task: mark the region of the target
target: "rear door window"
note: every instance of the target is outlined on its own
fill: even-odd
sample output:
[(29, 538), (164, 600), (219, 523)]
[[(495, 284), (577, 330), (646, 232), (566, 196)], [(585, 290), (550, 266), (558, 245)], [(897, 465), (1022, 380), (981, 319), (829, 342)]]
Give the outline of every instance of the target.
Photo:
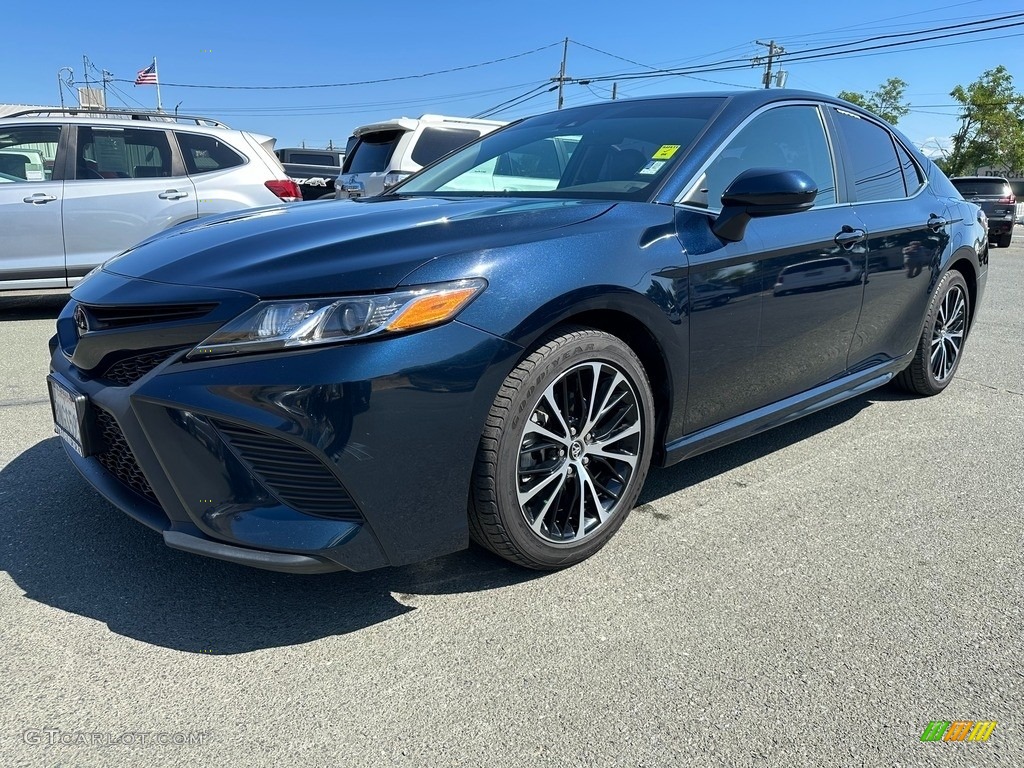
[(400, 139), (407, 132), (401, 129), (369, 132), (359, 136), (346, 158), (343, 173), (378, 173), (384, 171), (388, 165)]
[(246, 160), (227, 144), (213, 136), (208, 135), (177, 132), (177, 137), (183, 156), (187, 172), (191, 175), (199, 174), (226, 169), (244, 164)]
[(427, 165), (479, 137), (481, 132), (474, 130), (428, 127), (423, 129), (412, 151), (411, 156), (412, 161), (420, 165)]
[(865, 119), (841, 109), (835, 109), (836, 122), (846, 141), (852, 178), (857, 201), (865, 202), (897, 199), (907, 197), (903, 171), (892, 137), (885, 129)]
[(172, 173), (172, 162), (169, 142), (166, 131), (150, 129), (116, 128), (80, 126), (78, 130), (75, 180), (108, 180), (171, 177)]

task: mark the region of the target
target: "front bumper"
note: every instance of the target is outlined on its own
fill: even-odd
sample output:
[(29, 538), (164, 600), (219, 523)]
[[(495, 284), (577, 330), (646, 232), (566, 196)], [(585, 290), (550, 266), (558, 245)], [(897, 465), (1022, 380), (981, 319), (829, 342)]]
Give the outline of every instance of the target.
[(118, 508), (162, 534), (169, 547), (246, 565), (285, 572), (312, 573), (346, 569), (356, 571), (423, 560), (460, 550), (468, 546), (467, 503), (478, 441), (495, 392), (522, 352), (516, 345), (455, 321), (439, 328), (388, 340), (204, 362), (184, 362), (182, 350), (127, 386), (111, 386), (76, 369), (58, 345), (53, 351), (51, 371), (89, 400), (102, 425), (104, 451), (84, 459), (69, 449), (68, 456), (85, 478)]

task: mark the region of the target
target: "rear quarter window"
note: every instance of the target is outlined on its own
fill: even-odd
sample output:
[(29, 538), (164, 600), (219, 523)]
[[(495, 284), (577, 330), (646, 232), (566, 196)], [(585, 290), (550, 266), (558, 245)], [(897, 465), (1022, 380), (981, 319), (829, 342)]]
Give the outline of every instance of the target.
[(214, 136), (184, 133), (176, 133), (187, 171), (190, 175), (200, 174), (229, 168), (242, 165), (247, 161), (239, 154), (225, 143)]
[(429, 164), (479, 137), (481, 132), (473, 130), (427, 127), (421, 133), (411, 153), (411, 159), (416, 163), (424, 166)]

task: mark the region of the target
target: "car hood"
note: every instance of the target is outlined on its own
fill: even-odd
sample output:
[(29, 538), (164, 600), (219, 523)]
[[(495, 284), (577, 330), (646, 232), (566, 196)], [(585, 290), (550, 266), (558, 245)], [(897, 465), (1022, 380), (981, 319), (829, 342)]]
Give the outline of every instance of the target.
[(363, 202), (337, 201), (298, 203), (237, 212), (187, 223), (151, 238), (107, 262), (102, 270), (119, 275), (166, 283), (244, 291), (264, 298), (380, 290), (397, 287), (405, 276), (428, 261), (452, 253), (510, 245), (537, 239), (538, 234), (588, 220), (608, 211), (615, 204), (604, 201), (591, 201), (479, 198), (382, 198)]

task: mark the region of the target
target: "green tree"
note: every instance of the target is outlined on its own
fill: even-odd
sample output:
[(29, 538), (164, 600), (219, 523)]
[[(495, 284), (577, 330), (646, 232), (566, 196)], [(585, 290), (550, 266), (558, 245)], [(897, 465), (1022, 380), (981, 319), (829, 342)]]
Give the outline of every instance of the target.
[(1024, 168), (1024, 96), (1014, 90), (1012, 74), (1001, 65), (983, 73), (980, 78), (966, 87), (957, 85), (950, 94), (960, 105), (960, 127), (952, 137), (952, 147), (942, 166), (948, 175), (961, 175), (973, 173), (980, 167), (996, 167), (1008, 172)]
[(837, 96), (872, 112), (894, 125), (909, 112), (910, 106), (905, 99), (905, 92), (908, 84), (899, 77), (891, 77), (876, 90), (872, 91), (866, 96), (862, 93), (849, 91), (841, 91)]

